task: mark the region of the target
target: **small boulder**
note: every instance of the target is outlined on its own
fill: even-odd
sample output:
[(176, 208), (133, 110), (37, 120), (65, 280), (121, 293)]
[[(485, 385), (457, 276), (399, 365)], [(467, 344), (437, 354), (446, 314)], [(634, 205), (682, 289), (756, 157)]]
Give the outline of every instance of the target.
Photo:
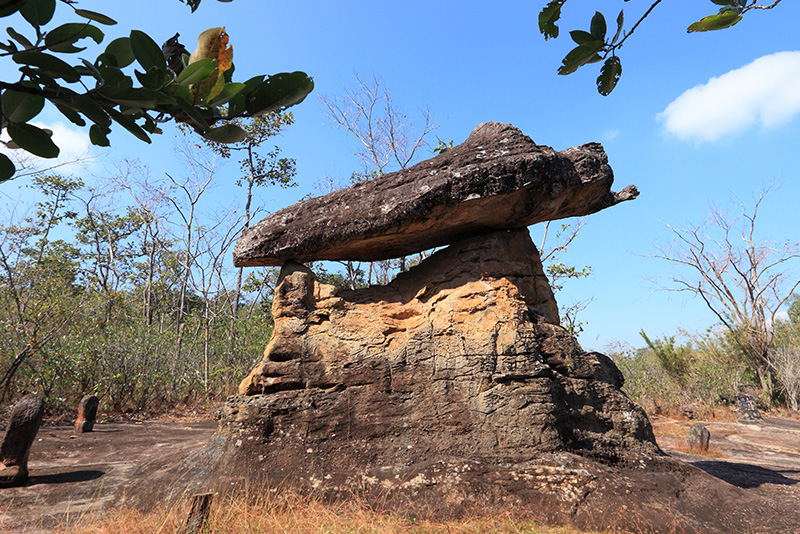
[(27, 479), (28, 475), (27, 465), (30, 449), (40, 426), (44, 412), (44, 398), (40, 395), (31, 394), (24, 397), (14, 406), (6, 432), (0, 448), (0, 487), (14, 487), (23, 485)]
[(76, 434), (78, 434), (92, 431), (96, 418), (99, 401), (97, 397), (93, 395), (87, 395), (80, 402), (78, 410), (78, 417), (75, 424), (74, 430)]
[(693, 425), (690, 429), (689, 442), (689, 449), (693, 452), (707, 452), (709, 448), (710, 436), (709, 430), (703, 425), (698, 423)]
[(741, 394), (737, 396), (737, 409), (740, 415), (739, 420), (741, 422), (757, 422), (762, 421), (762, 417), (759, 412), (753, 399), (747, 395)]

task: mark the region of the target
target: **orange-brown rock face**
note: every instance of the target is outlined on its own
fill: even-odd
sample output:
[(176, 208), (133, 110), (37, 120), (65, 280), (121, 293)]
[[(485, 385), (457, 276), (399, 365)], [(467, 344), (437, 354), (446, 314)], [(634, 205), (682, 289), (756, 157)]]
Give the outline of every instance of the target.
[(384, 286), (346, 292), (318, 282), (309, 270), (295, 263), (284, 266), (273, 304), (275, 330), (264, 357), (240, 386), (240, 396), (230, 399), (224, 424), (249, 419), (263, 422), (266, 442), (302, 433), (304, 444), (317, 440), (352, 445), (351, 439), (373, 444), (382, 461), (457, 454), (500, 461), (525, 461), (545, 451), (572, 451), (613, 463), (638, 461), (642, 456), (658, 454), (648, 420), (641, 409), (619, 391), (623, 379), (613, 363), (600, 353), (586, 353), (559, 323), (557, 305), (526, 229), (468, 238), (442, 250)]
[[(646, 414), (620, 391), (623, 376), (605, 355), (583, 351), (572, 336), (559, 325), (556, 304), (526, 229), (500, 232), (464, 239), (437, 253), (385, 286), (344, 292), (318, 282), (310, 271), (298, 264), (285, 264), (274, 298), (275, 331), (264, 358), (241, 384), (241, 395), (230, 397), (220, 410), (220, 432), (206, 451), (186, 464), (194, 477), (222, 490), (239, 478), (256, 485), (288, 487), (330, 498), (357, 496), (376, 508), (423, 517), (512, 511), (543, 521), (574, 524), (586, 529), (634, 532), (794, 532), (794, 521), (770, 512), (773, 508), (732, 486), (660, 454)], [(740, 503), (721, 513), (716, 502)], [(748, 519), (770, 517), (755, 529)]]

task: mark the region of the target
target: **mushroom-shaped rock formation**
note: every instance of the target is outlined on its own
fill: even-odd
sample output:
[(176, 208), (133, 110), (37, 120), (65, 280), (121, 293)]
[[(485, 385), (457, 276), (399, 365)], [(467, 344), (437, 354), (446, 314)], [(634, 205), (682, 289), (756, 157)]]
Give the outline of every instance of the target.
[(522, 228), (539, 222), (590, 214), (637, 196), (637, 189), (630, 185), (618, 193), (611, 192), (613, 175), (603, 148), (595, 142), (558, 152), (549, 147), (537, 145), (514, 126), (491, 122), (478, 126), (465, 142), (438, 156), (407, 169), (382, 176), (324, 196), (304, 201), (274, 213), (244, 232), (234, 248), (234, 265), (239, 266), (280, 266), (287, 261), (338, 260), (372, 261), (398, 257), (449, 244), (465, 237), (506, 229)]
[[(756, 528), (734, 506), (724, 511), (707, 503), (748, 501), (740, 490), (662, 455), (645, 412), (622, 392), (623, 377), (613, 362), (603, 354), (584, 351), (572, 335), (559, 325), (558, 310), (536, 249), (525, 226), (535, 222), (591, 213), (637, 196), (635, 187), (612, 193), (612, 174), (601, 146), (594, 143), (560, 152), (537, 145), (512, 126), (490, 123), (479, 126), (464, 144), (415, 167), (287, 208), (262, 221), (241, 238), (234, 253), (237, 265), (282, 265), (273, 300), (274, 332), (263, 357), (220, 410), (220, 433), (205, 452), (186, 466), (228, 488), (232, 476), (336, 498), (355, 495), (374, 506), (423, 515), (447, 515), (500, 508), (555, 522), (569, 522), (591, 529), (639, 532), (794, 532), (797, 521), (784, 517), (762, 500), (745, 505), (767, 519)], [(386, 285), (346, 291), (320, 282), (301, 261), (325, 259), (373, 260), (401, 255), (449, 244)]]

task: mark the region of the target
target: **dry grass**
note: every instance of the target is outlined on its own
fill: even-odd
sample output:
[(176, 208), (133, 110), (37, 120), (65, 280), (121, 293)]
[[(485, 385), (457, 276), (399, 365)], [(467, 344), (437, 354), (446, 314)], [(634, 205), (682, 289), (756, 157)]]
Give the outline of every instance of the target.
[[(583, 532), (569, 527), (549, 527), (530, 521), (515, 519), (511, 513), (485, 517), (478, 516), (457, 520), (430, 520), (373, 511), (367, 506), (353, 501), (336, 505), (326, 504), (314, 499), (283, 492), (258, 498), (229, 496), (216, 498), (212, 505), (208, 525), (202, 532), (212, 534), (260, 534), (264, 533), (295, 534), (404, 534), (473, 534), (488, 533), (515, 534), (577, 534)], [(188, 514), (188, 504), (169, 509), (165, 507), (144, 513), (131, 508), (113, 510), (103, 517), (85, 516), (72, 525), (54, 529), (58, 534), (172, 534), (180, 531)]]

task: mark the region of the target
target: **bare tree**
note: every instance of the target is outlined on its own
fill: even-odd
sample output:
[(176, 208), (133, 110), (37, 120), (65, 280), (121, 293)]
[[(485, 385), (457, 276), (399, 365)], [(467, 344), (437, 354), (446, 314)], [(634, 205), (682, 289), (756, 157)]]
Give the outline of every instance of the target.
[[(209, 390), (209, 379), (212, 330), (217, 314), (214, 304), (221, 297), (238, 298), (238, 289), (233, 296), (227, 288), (226, 278), (229, 273), (225, 266), (225, 260), (229, 253), (237, 236), (243, 230), (240, 224), (231, 213), (216, 214), (209, 226), (199, 227), (193, 254), (192, 268), (190, 270), (190, 282), (194, 293), (200, 296), (202, 301), (202, 309), (198, 329), (202, 327), (203, 352), (202, 383), (207, 394)], [(229, 312), (231, 303), (226, 303), (225, 307)]]
[[(241, 175), (235, 184), (246, 187), (246, 193), (243, 220), (243, 228), (247, 229), (257, 212), (251, 209), (255, 186), (278, 185), (282, 187), (295, 187), (296, 161), (292, 158), (280, 157), (280, 148), (277, 146), (263, 154), (264, 145), (272, 138), (281, 134), (283, 130), (294, 123), (293, 113), (287, 112), (272, 112), (263, 116), (252, 118), (246, 121), (240, 119), (233, 122), (243, 129), (246, 135), (242, 141), (232, 144), (225, 144), (206, 141), (207, 145), (218, 155), (226, 159), (231, 158), (234, 153), (240, 155), (239, 163)], [(236, 318), (240, 305), (243, 280), (243, 269), (239, 267), (236, 282), (236, 290), (232, 302), (232, 322)]]
[[(379, 176), (392, 171), (404, 169), (415, 161), (423, 147), (429, 146), (428, 136), (439, 127), (433, 120), (430, 108), (426, 106), (420, 110), (422, 126), (417, 126), (405, 110), (397, 104), (379, 77), (373, 77), (370, 82), (364, 80), (356, 73), (355, 78), (357, 88), (347, 89), (338, 97), (321, 96), (320, 100), (325, 107), (327, 116), (337, 128), (343, 128), (357, 139), (360, 146), (354, 153), (361, 161), (362, 171), (353, 173), (350, 179), (353, 183)], [(351, 286), (355, 287), (354, 274), (359, 272), (359, 266), (345, 265)], [(398, 259), (400, 272), (406, 270), (406, 257)], [(371, 283), (374, 266), (369, 264), (366, 283)]]
[(426, 107), (421, 110), (422, 126), (418, 127), (405, 111), (398, 106), (380, 78), (374, 76), (371, 82), (366, 82), (356, 73), (355, 78), (357, 86), (355, 90), (347, 89), (338, 97), (321, 96), (320, 99), (326, 109), (328, 117), (336, 127), (344, 128), (357, 139), (361, 146), (355, 153), (361, 161), (364, 172), (362, 176), (381, 175), (394, 170), (407, 168), (415, 159), (420, 149), (428, 145), (427, 138), (438, 126), (433, 120), (430, 109)]
[[(588, 222), (587, 218), (580, 218), (571, 223), (565, 223), (558, 221), (547, 221), (541, 225), (542, 235), (539, 246), (541, 262), (545, 267), (551, 287), (557, 293), (563, 289), (563, 284), (568, 280), (588, 277), (591, 273), (591, 266), (580, 268), (562, 262), (562, 256), (568, 249)], [(583, 329), (583, 322), (579, 321), (579, 314), (585, 310), (593, 300), (593, 296), (582, 300), (574, 300), (568, 305), (560, 305), (560, 315), (562, 325), (573, 334), (578, 335)], [(559, 226), (551, 228), (554, 224)]]
[(750, 208), (739, 202), (738, 212), (732, 216), (716, 206), (712, 206), (704, 222), (680, 228), (668, 226), (672, 239), (666, 246), (659, 247), (656, 257), (669, 262), (679, 268), (679, 272), (665, 279), (661, 285), (664, 289), (687, 293), (700, 297), (731, 335), (757, 373), (762, 390), (771, 396), (775, 369), (773, 345), (777, 315), (800, 284), (800, 278), (796, 270), (800, 262), (800, 242), (787, 241), (782, 243), (761, 239), (757, 231), (759, 211), (764, 200), (773, 187), (768, 187), (758, 196)]
[[(125, 161), (120, 165), (118, 175), (112, 179), (124, 186), (136, 203), (135, 210), (142, 223), (142, 229), (139, 246), (141, 254), (145, 259), (142, 271), (142, 318), (144, 323), (151, 326), (156, 305), (156, 280), (161, 271), (159, 259), (169, 248), (170, 239), (165, 235), (164, 226), (166, 218), (165, 213), (168, 195), (161, 184), (154, 183), (149, 170), (137, 161)], [(160, 276), (160, 283), (166, 283), (165, 276)], [(163, 314), (161, 324), (163, 328)]]
[(191, 176), (180, 180), (166, 174), (172, 185), (175, 196), (171, 194), (166, 198), (173, 206), (181, 221), (178, 225), (181, 229), (183, 234), (181, 238), (183, 248), (182, 255), (182, 274), (179, 287), (176, 326), (178, 336), (176, 358), (180, 358), (182, 348), (184, 317), (186, 313), (187, 291), (189, 287), (190, 276), (197, 253), (198, 239), (195, 219), (197, 212), (198, 203), (210, 185), (215, 173), (215, 163), (213, 159), (204, 157), (199, 151), (191, 151), (186, 145), (178, 148), (191, 171)]

